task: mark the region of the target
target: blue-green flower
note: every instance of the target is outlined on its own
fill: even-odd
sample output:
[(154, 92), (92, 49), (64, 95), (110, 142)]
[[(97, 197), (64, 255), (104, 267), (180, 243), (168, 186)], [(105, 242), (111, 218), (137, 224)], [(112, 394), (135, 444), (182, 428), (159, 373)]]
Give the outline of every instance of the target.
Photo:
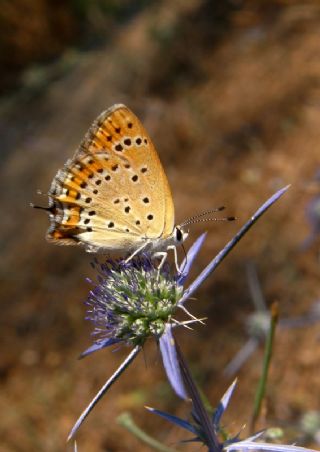
[[(183, 381), (178, 363), (176, 350), (172, 330), (178, 326), (188, 326), (188, 324), (201, 321), (193, 317), (186, 309), (184, 305), (203, 282), (217, 267), (252, 226), (270, 206), (274, 204), (286, 191), (288, 186), (277, 192), (265, 202), (239, 231), (204, 269), (188, 288), (184, 290), (184, 285), (188, 276), (193, 263), (205, 239), (205, 234), (202, 234), (190, 248), (177, 274), (172, 276), (168, 264), (159, 270), (156, 263), (147, 255), (143, 255), (126, 263), (118, 260), (114, 261), (110, 260), (103, 264), (95, 262), (94, 267), (99, 271), (98, 280), (91, 291), (87, 303), (89, 308), (87, 318), (94, 323), (94, 343), (81, 355), (83, 357), (110, 345), (129, 345), (134, 347), (124, 361), (96, 395), (81, 415), (71, 431), (68, 439), (72, 438), (86, 417), (105, 393), (135, 358), (148, 338), (154, 337), (159, 344), (164, 365), (169, 381), (177, 395), (185, 400), (188, 396)], [(184, 311), (189, 317), (183, 321), (178, 321), (174, 316), (178, 309)]]
[(87, 319), (91, 320), (94, 324), (94, 333), (96, 345), (106, 346), (120, 341), (132, 346), (141, 345), (152, 335), (159, 339), (164, 332), (166, 324), (171, 322), (183, 292), (183, 287), (178, 280), (170, 271), (169, 265), (164, 265), (159, 271), (148, 255), (143, 255), (127, 263), (119, 260), (115, 261), (110, 260), (103, 264), (94, 263), (100, 274), (99, 282), (90, 293), (87, 303), (89, 307)]

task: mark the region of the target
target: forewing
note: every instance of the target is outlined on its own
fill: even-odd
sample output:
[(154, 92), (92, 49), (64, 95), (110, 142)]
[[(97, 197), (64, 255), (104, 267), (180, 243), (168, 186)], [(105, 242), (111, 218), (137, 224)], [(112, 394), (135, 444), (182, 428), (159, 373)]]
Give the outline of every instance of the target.
[(52, 183), (49, 195), (51, 214), (51, 224), (47, 236), (49, 240), (65, 244), (83, 243), (93, 250), (108, 249), (124, 249), (138, 247), (146, 239), (167, 238), (172, 232), (174, 225), (174, 210), (169, 185), (158, 156), (149, 136), (136, 116), (125, 105), (114, 105), (98, 117), (89, 130), (74, 157), (66, 163), (63, 169), (58, 172)]

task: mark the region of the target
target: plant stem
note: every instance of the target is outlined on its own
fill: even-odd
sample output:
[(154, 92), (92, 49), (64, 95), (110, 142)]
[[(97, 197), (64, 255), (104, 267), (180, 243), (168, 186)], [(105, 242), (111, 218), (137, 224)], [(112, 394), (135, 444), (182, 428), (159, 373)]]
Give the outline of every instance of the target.
[(176, 449), (169, 448), (147, 434), (141, 429), (137, 426), (132, 417), (130, 413), (125, 412), (118, 416), (117, 421), (121, 426), (125, 428), (131, 433), (143, 442), (151, 447), (156, 450), (162, 452), (176, 452)]
[(274, 340), (275, 332), (278, 321), (279, 314), (279, 310), (278, 303), (274, 302), (271, 307), (270, 327), (266, 341), (265, 351), (264, 355), (262, 373), (258, 386), (256, 393), (254, 404), (254, 408), (252, 417), (250, 425), (250, 429), (251, 433), (255, 430), (255, 425), (258, 418), (260, 414), (261, 410), (262, 403), (265, 395), (268, 375), (272, 356)]

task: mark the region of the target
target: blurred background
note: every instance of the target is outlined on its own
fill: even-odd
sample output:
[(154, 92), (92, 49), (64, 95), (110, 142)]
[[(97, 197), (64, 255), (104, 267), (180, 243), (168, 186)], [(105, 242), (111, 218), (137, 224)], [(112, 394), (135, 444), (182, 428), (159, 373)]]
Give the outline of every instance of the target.
[[(84, 302), (90, 287), (84, 278), (95, 276), (90, 266), (91, 257), (81, 249), (49, 245), (44, 238), (48, 223), (47, 214), (30, 209), (29, 202), (46, 205), (47, 197), (36, 193), (39, 189), (46, 194), (55, 173), (73, 153), (96, 115), (116, 102), (125, 103), (140, 117), (153, 139), (172, 186), (178, 222), (193, 214), (226, 204), (227, 214), (238, 217), (235, 223), (211, 223), (193, 226), (187, 246), (205, 229), (209, 234), (193, 270), (194, 277), (263, 202), (282, 185), (293, 184), (287, 194), (264, 216), (187, 305), (194, 315), (208, 318), (206, 327), (198, 325), (193, 332), (179, 331), (180, 342), (190, 366), (212, 404), (216, 404), (233, 378), (223, 370), (248, 339), (246, 323), (253, 311), (252, 278), (257, 280), (267, 304), (279, 301), (281, 319), (308, 317), (320, 298), (319, 287), (320, 178), (315, 177), (320, 167), (320, 8), (319, 1), (258, 0), (136, 0), (2, 0), (0, 9), (1, 221), (1, 264), (0, 451), (51, 451), (72, 450), (72, 445), (66, 445), (66, 436), (82, 409), (129, 352), (104, 350), (78, 362), (77, 357), (90, 343), (91, 325), (85, 321)], [(129, 410), (139, 425), (168, 445), (183, 450), (198, 450), (198, 446), (181, 446), (178, 442), (187, 436), (144, 410), (144, 404), (187, 417), (188, 407), (180, 403), (167, 384), (157, 346), (152, 342), (93, 412), (78, 434), (78, 451), (150, 451), (116, 423), (117, 415)], [(304, 431), (301, 420), (306, 413), (320, 409), (319, 347), (319, 323), (304, 322), (299, 328), (278, 328), (265, 405), (259, 427), (283, 426), (286, 442), (299, 440), (301, 444), (318, 447), (315, 436)], [(261, 344), (238, 371), (239, 384), (224, 422), (234, 434), (250, 419), (256, 385), (260, 375), (263, 350)]]

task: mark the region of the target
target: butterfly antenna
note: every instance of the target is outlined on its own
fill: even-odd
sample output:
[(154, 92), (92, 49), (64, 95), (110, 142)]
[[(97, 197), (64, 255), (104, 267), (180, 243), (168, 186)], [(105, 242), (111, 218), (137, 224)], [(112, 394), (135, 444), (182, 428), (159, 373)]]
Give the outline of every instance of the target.
[(218, 218), (214, 217), (210, 218), (195, 218), (189, 221), (184, 223), (183, 226), (189, 225), (197, 223), (205, 222), (210, 221), (235, 221), (237, 218), (233, 216), (229, 216), (229, 217)]
[(225, 206), (220, 206), (220, 207), (205, 211), (201, 213), (188, 218), (181, 224), (179, 225), (183, 227), (194, 222), (192, 221), (195, 220), (206, 215), (216, 212), (221, 211), (225, 209)]
[(47, 207), (36, 205), (33, 203), (29, 203), (30, 207), (37, 209), (39, 209), (44, 210), (49, 212), (54, 213), (54, 206), (48, 207)]
[[(54, 211), (54, 207), (45, 207), (37, 205), (33, 204), (35, 203), (29, 203), (30, 207), (37, 209), (39, 209), (47, 211), (53, 213)], [(40, 189), (37, 189), (36, 194), (37, 192), (37, 195), (48, 197), (48, 193), (42, 193), (44, 192)]]

